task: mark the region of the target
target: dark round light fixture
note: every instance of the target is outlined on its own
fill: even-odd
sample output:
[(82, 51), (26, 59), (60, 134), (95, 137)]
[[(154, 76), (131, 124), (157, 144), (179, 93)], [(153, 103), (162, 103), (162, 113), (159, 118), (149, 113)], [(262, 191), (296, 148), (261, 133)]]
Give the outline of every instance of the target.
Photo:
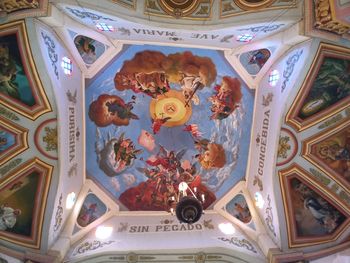
[(203, 208), (201, 202), (197, 199), (195, 197), (189, 196), (183, 196), (179, 201), (176, 206), (176, 215), (179, 221), (183, 223), (193, 224), (199, 220), (203, 212)]

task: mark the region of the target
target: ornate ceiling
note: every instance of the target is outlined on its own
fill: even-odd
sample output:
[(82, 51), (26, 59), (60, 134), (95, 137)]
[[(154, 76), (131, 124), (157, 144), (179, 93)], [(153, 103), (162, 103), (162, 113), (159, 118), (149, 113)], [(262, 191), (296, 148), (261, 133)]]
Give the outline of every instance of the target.
[[(349, 1), (257, 1), (239, 0), (229, 1), (121, 0), (103, 1), (97, 6), (90, 1), (6, 1), (0, 4), (0, 156), (0, 262), (106, 262), (163, 262), (170, 260), (181, 262), (321, 262), (317, 259), (336, 253), (341, 260), (350, 241), (349, 104), (350, 82)], [(176, 218), (168, 213), (172, 208), (170, 200), (178, 195), (178, 184), (185, 180), (203, 200), (205, 213), (199, 222), (193, 225), (179, 224)], [(109, 237), (102, 239), (96, 232), (97, 226), (112, 227)], [(222, 230), (224, 226), (234, 226), (230, 233)]]

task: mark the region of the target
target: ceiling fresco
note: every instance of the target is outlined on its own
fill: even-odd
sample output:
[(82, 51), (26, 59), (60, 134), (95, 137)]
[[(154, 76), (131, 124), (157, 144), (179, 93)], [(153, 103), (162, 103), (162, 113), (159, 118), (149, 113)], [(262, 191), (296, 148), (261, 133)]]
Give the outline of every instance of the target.
[(254, 94), (239, 79), (220, 52), (207, 50), (154, 46), (141, 46), (133, 45), (125, 48), (104, 72), (88, 85), (86, 92), (87, 172), (88, 176), (106, 189), (109, 193), (129, 210), (167, 210), (167, 200), (176, 194), (177, 184), (183, 180), (206, 197), (204, 207), (208, 207), (244, 177), (247, 159)]
[[(350, 206), (350, 134), (350, 110), (349, 49), (299, 35), (301, 27), (298, 1), (270, 0), (193, 1), (151, 0), (104, 0), (98, 10), (88, 1), (53, 1), (50, 17), (0, 24), (0, 256), (14, 248), (25, 261), (28, 253), (33, 262), (54, 262), (49, 257), (62, 262), (126, 261), (145, 260), (152, 262), (165, 261), (165, 254), (177, 261), (288, 262), (292, 259), (309, 260), (327, 255), (349, 244)], [(206, 212), (196, 225), (181, 224), (168, 212), (175, 206), (179, 185), (184, 180), (202, 201)], [(148, 16), (150, 23), (141, 24), (137, 19), (127, 19), (128, 13), (121, 15), (112, 8), (108, 13), (106, 7), (114, 7)], [(235, 16), (247, 14), (245, 21), (230, 24), (230, 28), (207, 29), (219, 20), (230, 22)], [(269, 9), (272, 15), (288, 7), (291, 13), (268, 24), (262, 18)], [(113, 226), (112, 235), (101, 241), (94, 230), (103, 225)], [(172, 27), (158, 24), (169, 17), (186, 18)], [(208, 18), (208, 28), (203, 24), (199, 32), (179, 26), (200, 23)], [(21, 11), (37, 9), (39, 17), (45, 1), (29, 1), (35, 6)], [(67, 75), (61, 65), (62, 59), (69, 59), (72, 69)], [(335, 5), (339, 10), (348, 10), (348, 1), (337, 1)], [(236, 36), (251, 34), (252, 42), (240, 42)], [(234, 226), (230, 235), (221, 228), (222, 224)], [(276, 251), (290, 257), (285, 260), (274, 257)], [(350, 46), (345, 41), (346, 31), (338, 45)], [(95, 26), (104, 22), (104, 32)], [(254, 83), (242, 81), (250, 76)], [(21, 10), (5, 12), (10, 16)], [(279, 76), (271, 83), (271, 75)]]
[(292, 165), (290, 168), (279, 171), (285, 208), (287, 214), (289, 242), (290, 247), (295, 247), (313, 245), (330, 241), (336, 239), (349, 223), (350, 218), (348, 213), (323, 191), (322, 187), (317, 187), (313, 181), (310, 181), (306, 171), (297, 165)]
[(0, 116), (0, 164), (4, 163), (13, 157), (17, 155), (28, 148), (28, 130)]
[(257, 75), (271, 56), (271, 51), (274, 51), (275, 48), (271, 48), (267, 49), (266, 48), (262, 49), (254, 50), (243, 53), (239, 56), (239, 59), (242, 65), (249, 74), (253, 76)]
[(53, 167), (44, 162), (36, 158), (28, 161), (12, 171), (5, 179), (0, 181), (0, 207), (1, 213), (0, 234), (0, 239), (12, 241), (16, 244), (20, 244), (27, 247), (36, 248), (40, 248), (41, 233), (43, 218)]
[(18, 113), (33, 120), (34, 120), (44, 113), (51, 111), (51, 107), (47, 99), (43, 88), (35, 68), (29, 47), (25, 26), (23, 21), (19, 21), (4, 25), (0, 25), (0, 74), (1, 78), (0, 89), (0, 97), (4, 105)]
[(350, 121), (346, 120), (331, 129), (326, 130), (305, 140), (303, 147), (303, 156), (318, 167), (325, 171), (336, 181), (343, 185), (345, 190), (350, 191), (350, 168), (349, 164), (350, 156)]

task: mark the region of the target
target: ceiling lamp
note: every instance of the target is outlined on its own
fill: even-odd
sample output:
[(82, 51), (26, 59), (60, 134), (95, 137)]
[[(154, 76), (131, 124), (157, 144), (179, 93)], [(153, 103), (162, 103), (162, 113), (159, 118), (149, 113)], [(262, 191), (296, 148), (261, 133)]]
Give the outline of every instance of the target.
[(192, 224), (199, 220), (203, 213), (203, 204), (205, 201), (205, 195), (197, 192), (197, 188), (194, 187), (193, 191), (186, 182), (181, 182), (178, 186), (178, 194), (172, 195), (174, 196), (169, 197), (168, 201), (169, 211), (172, 215), (176, 214), (176, 216), (181, 223), (185, 223)]
[(102, 226), (102, 225), (96, 228), (95, 234), (96, 238), (101, 239), (105, 239), (111, 236), (111, 235), (113, 231), (113, 227), (106, 226)]

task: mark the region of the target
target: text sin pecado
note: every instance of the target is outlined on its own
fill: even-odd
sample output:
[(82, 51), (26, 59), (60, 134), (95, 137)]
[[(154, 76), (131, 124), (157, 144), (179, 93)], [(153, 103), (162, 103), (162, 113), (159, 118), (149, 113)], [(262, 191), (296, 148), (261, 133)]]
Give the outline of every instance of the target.
[(173, 224), (153, 225), (147, 225), (143, 226), (137, 225), (130, 226), (128, 230), (128, 233), (139, 233), (156, 232), (176, 232), (195, 231), (199, 231), (203, 230), (203, 225), (198, 223), (199, 224)]

